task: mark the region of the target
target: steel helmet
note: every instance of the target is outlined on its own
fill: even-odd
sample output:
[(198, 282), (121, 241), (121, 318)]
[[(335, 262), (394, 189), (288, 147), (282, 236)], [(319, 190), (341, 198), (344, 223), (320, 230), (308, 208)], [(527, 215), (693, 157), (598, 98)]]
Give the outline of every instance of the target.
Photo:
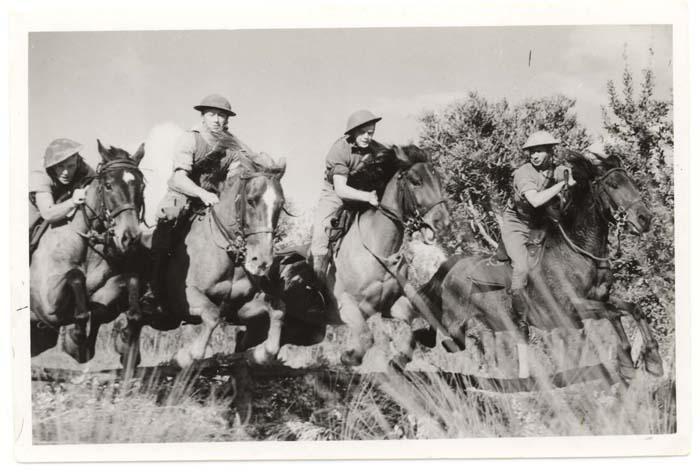
[(588, 152), (591, 153), (597, 157), (604, 159), (608, 157), (608, 153), (605, 151), (605, 147), (603, 141), (597, 141), (590, 145), (587, 149)]
[(203, 112), (207, 109), (216, 109), (225, 112), (229, 117), (237, 115), (232, 111), (230, 102), (225, 98), (218, 94), (210, 94), (201, 100), (199, 104), (194, 106), (194, 109)]
[(546, 145), (555, 145), (560, 143), (560, 140), (556, 139), (553, 135), (546, 131), (538, 131), (532, 134), (531, 134), (522, 148), (524, 150), (534, 147)]
[(60, 138), (52, 141), (47, 148), (44, 155), (44, 167), (47, 169), (62, 162), (81, 151), (83, 147), (80, 143), (74, 141), (66, 138)]
[(353, 130), (357, 128), (371, 123), (375, 123), (381, 120), (382, 118), (376, 116), (370, 112), (366, 110), (359, 110), (350, 115), (347, 122), (345, 134), (349, 134)]

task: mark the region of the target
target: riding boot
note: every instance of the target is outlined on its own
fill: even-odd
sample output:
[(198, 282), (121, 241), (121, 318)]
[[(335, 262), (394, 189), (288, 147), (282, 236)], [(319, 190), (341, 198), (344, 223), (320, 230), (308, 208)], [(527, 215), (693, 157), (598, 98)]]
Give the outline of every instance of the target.
[(529, 329), (528, 312), (529, 310), (525, 288), (511, 289), (512, 306), (516, 319), (514, 321), (523, 338), (527, 341), (529, 338)]
[(313, 256), (313, 266), (314, 272), (319, 281), (324, 282), (326, 281), (328, 267), (330, 262), (330, 257), (328, 253), (324, 254), (316, 255)]
[(150, 288), (143, 296), (141, 300), (141, 305), (146, 312), (164, 312), (160, 303), (164, 296), (164, 290), (162, 282), (164, 273), (166, 272), (172, 245), (172, 236), (174, 228), (174, 221), (170, 220), (160, 220), (154, 233), (152, 243), (153, 265), (150, 282)]

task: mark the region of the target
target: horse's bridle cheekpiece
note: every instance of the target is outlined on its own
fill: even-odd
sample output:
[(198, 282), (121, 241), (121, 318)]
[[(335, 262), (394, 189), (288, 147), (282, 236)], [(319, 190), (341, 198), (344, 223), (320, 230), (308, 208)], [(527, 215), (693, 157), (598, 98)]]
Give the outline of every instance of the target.
[(247, 183), (253, 178), (261, 176), (274, 179), (278, 179), (277, 173), (270, 171), (243, 171), (237, 178), (242, 182), (236, 202), (236, 220), (232, 229), (228, 229), (222, 222), (213, 206), (209, 208), (210, 215), (213, 222), (226, 243), (226, 247), (222, 247), (237, 264), (241, 264), (245, 258), (246, 250), (246, 242), (247, 238), (253, 235), (267, 233), (274, 234), (275, 229), (266, 227), (253, 230), (248, 230), (245, 218), (246, 206), (247, 203), (245, 198), (246, 194)]
[[(115, 218), (122, 213), (131, 210), (135, 211), (140, 222), (143, 222), (145, 209), (142, 197), (145, 184), (143, 175), (137, 164), (127, 159), (115, 159), (100, 164), (97, 169), (95, 178), (98, 182), (97, 190), (98, 202), (94, 209), (86, 203), (81, 205), (83, 215), (88, 227), (88, 232), (80, 235), (88, 240), (88, 245), (105, 258), (105, 255), (94, 248), (95, 244), (107, 245), (110, 240), (110, 236), (114, 234)], [(136, 202), (127, 202), (113, 209), (107, 208), (105, 200), (105, 181), (107, 173), (119, 170), (128, 171), (134, 175), (139, 183), (139, 191)], [(92, 216), (87, 215), (89, 210)]]

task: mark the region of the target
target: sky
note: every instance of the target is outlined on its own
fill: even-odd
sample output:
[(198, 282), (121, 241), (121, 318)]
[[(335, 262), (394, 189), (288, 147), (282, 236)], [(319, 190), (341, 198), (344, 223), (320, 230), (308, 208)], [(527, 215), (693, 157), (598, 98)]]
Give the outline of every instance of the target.
[(332, 143), (342, 134), (348, 115), (358, 109), (368, 109), (384, 118), (378, 125), (375, 138), (384, 143), (404, 144), (418, 139), (420, 127), (417, 118), (423, 111), (438, 110), (473, 91), (492, 100), (505, 98), (514, 104), (527, 98), (564, 94), (575, 99), (578, 119), (594, 136), (602, 133), (601, 106), (606, 103), (606, 82), (611, 79), (619, 85), (624, 65), (624, 51), (637, 82), (643, 67), (650, 67), (656, 76), (657, 96), (666, 99), (672, 98), (672, 32), (669, 26), (634, 26), (409, 28), (188, 31), (31, 33), (29, 39), (29, 167), (38, 165), (50, 140), (65, 136), (85, 144), (84, 157), (93, 164), (98, 160), (96, 140), (132, 151), (165, 122), (187, 129), (199, 122), (199, 114), (191, 108), (205, 95), (216, 92), (227, 97), (238, 115), (230, 120), (230, 130), (255, 150), (287, 158), (287, 173), (282, 182), (287, 196), (303, 209), (315, 205), (321, 184), (324, 158)]

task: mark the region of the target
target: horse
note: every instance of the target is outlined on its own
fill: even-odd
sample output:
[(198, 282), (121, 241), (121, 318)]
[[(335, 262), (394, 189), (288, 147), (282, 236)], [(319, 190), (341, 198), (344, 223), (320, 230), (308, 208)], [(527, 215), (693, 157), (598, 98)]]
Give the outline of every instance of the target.
[[(557, 219), (554, 223), (538, 256), (539, 261), (530, 271), (527, 289), (529, 304), (529, 325), (546, 332), (559, 328), (582, 330), (584, 319), (607, 319), (612, 325), (620, 343), (618, 347), (618, 369), (624, 381), (635, 375), (630, 344), (620, 319), (623, 314), (631, 315), (640, 329), (643, 340), (642, 357), (648, 372), (657, 376), (663, 375), (663, 365), (646, 317), (635, 304), (610, 295), (610, 262), (608, 250), (609, 224), (615, 223), (619, 230), (626, 225), (637, 235), (649, 231), (653, 216), (641, 199), (640, 192), (617, 156), (600, 159), (568, 150), (564, 155), (577, 184), (562, 194), (563, 203)], [(465, 335), (470, 321), (479, 320), (492, 332), (518, 332), (514, 325), (509, 296), (506, 291), (511, 270), (510, 263), (500, 262), (493, 256), (476, 255), (466, 256), (456, 255), (446, 260), (427, 283), (419, 289), (420, 300), (427, 303), (429, 313), (438, 319), (434, 326), (415, 335), (427, 347), (434, 347), (437, 330), (445, 336), (443, 346), (451, 352), (465, 349)], [(518, 343), (519, 377), (529, 377), (526, 339)], [(403, 310), (412, 306), (404, 299)]]
[(166, 267), (164, 287), (167, 298), (162, 299), (162, 312), (127, 314), (126, 325), (119, 330), (120, 334), (116, 341), (116, 350), (123, 356), (128, 353), (135, 354), (138, 362), (138, 336), (144, 324), (159, 330), (172, 330), (184, 323), (203, 325), (202, 331), (191, 342), (177, 351), (173, 359), (181, 367), (185, 368), (206, 357), (210, 337), (216, 327), (224, 321), (245, 326), (248, 320), (265, 316), (269, 318), (269, 338), (251, 356), (257, 362), (263, 363), (279, 350), (279, 336), (283, 313), (281, 301), (274, 291), (264, 292), (265, 281), (273, 261), (273, 239), (280, 213), (285, 201), (280, 181), (286, 167), (284, 159), (276, 160), (264, 154), (257, 155), (239, 154), (240, 170), (222, 180), (218, 187), (220, 202), (195, 213), (190, 221), (184, 238), (176, 242)]
[(30, 292), (31, 356), (35, 356), (56, 345), (61, 327), (75, 323), (67, 332), (63, 340), (63, 349), (81, 364), (94, 357), (95, 342), (99, 325), (116, 317), (119, 313), (115, 307), (123, 293), (126, 282), (121, 263), (128, 258), (140, 237), (141, 231), (139, 227), (143, 205), (144, 180), (138, 165), (144, 153), (144, 144), (131, 156), (120, 148), (111, 147), (107, 150), (98, 139), (98, 149), (101, 159), (95, 176), (87, 185), (86, 199), (66, 225), (49, 228), (39, 243), (30, 263)]
[[(349, 344), (341, 356), (342, 363), (348, 366), (360, 366), (367, 351), (373, 344), (372, 336), (366, 319), (379, 313), (384, 317), (393, 317), (392, 308), (404, 289), (407, 273), (407, 263), (401, 251), (405, 234), (412, 236), (418, 232), (425, 243), (435, 243), (436, 233), (446, 228), (450, 221), (440, 178), (435, 171), (427, 153), (413, 144), (402, 147), (394, 146), (380, 150), (377, 162), (381, 164), (381, 173), (388, 177), (382, 190), (379, 206), (359, 212), (340, 243), (325, 282), (321, 282), (326, 309), (290, 319), (285, 318), (282, 337), (285, 342), (302, 345), (310, 345), (322, 339), (324, 325), (346, 324), (350, 330)], [(410, 331), (407, 339), (394, 341), (398, 353), (389, 363), (404, 365), (411, 357), (415, 345)], [(313, 301), (314, 284), (297, 285), (297, 290), (306, 295), (305, 301)], [(308, 256), (307, 265), (312, 266), (312, 256)]]

